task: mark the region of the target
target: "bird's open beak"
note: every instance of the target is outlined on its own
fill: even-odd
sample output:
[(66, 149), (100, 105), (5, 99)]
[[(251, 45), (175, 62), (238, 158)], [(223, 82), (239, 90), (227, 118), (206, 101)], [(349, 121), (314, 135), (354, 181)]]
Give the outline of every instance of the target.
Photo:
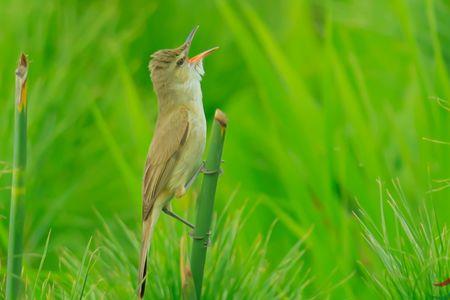
[[(214, 47), (199, 54), (191, 58), (188, 58), (188, 62), (193, 63), (197, 62), (201, 60), (210, 54), (220, 48), (218, 47)], [(188, 55), (192, 42), (193, 39), (199, 27), (198, 24), (190, 33), (186, 39), (185, 44), (184, 42), (185, 47), (184, 51), (186, 52), (186, 55)]]
[(188, 59), (188, 61), (191, 63), (193, 63), (197, 62), (201, 60), (212, 53), (213, 52), (219, 49), (219, 47), (214, 47), (199, 54), (193, 57)]

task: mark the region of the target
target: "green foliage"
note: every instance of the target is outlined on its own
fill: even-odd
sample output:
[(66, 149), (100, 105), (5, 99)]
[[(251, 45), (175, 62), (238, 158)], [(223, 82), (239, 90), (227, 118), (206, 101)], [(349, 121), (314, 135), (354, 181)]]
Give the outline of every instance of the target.
[[(450, 240), (448, 234), (448, 227), (439, 223), (434, 210), (424, 206), (419, 210), (411, 209), (397, 181), (393, 183), (396, 190), (396, 196), (392, 195), (389, 190), (383, 191), (380, 203), (382, 211), (381, 220), (381, 226), (375, 226), (374, 221), (367, 216), (364, 210), (360, 210), (361, 216), (360, 220), (364, 237), (384, 267), (384, 272), (375, 273), (369, 268), (364, 267), (371, 282), (378, 290), (384, 299), (447, 299), (450, 294), (450, 286), (436, 286), (436, 284), (446, 281), (450, 273)], [(390, 234), (387, 229), (385, 211), (387, 204), (394, 215), (396, 231)], [(383, 199), (385, 194), (388, 199)]]
[[(224, 215), (218, 219), (212, 234), (212, 243), (208, 254), (205, 272), (206, 279), (204, 283), (204, 299), (258, 299), (303, 298), (306, 287), (310, 281), (309, 274), (302, 261), (304, 251), (302, 242), (298, 241), (290, 250), (284, 253), (281, 261), (276, 265), (269, 266), (267, 255), (272, 229), (263, 237), (259, 234), (252, 242), (252, 246), (246, 252), (242, 252), (239, 234), (251, 212), (243, 208), (233, 212), (226, 210)], [(99, 215), (98, 219), (102, 227), (89, 241), (82, 256), (77, 256), (67, 247), (58, 250), (59, 268), (56, 272), (42, 271), (42, 266), (51, 254), (47, 252), (52, 243), (52, 236), (48, 235), (43, 254), (39, 255), (41, 263), (36, 273), (31, 269), (25, 269), (27, 283), (25, 292), (28, 299), (129, 299), (136, 292), (137, 260), (135, 253), (139, 248), (139, 237), (118, 218), (108, 222)], [(187, 235), (186, 230), (180, 226), (176, 226), (171, 219), (165, 218), (158, 224), (160, 229), (155, 236), (156, 245), (150, 252), (149, 274), (147, 299), (181, 299), (180, 273), (180, 262), (186, 253), (181, 253), (178, 241), (182, 235)], [(274, 222), (270, 228), (277, 227)]]
[[(27, 220), (25, 226), (25, 262), (29, 292), (41, 264), (39, 253), (48, 252), (39, 277), (52, 274), (45, 287), (56, 295), (79, 296), (90, 259), (92, 266), (83, 294), (105, 293), (116, 284), (118, 296), (132, 293), (138, 253), (131, 241), (126, 247), (125, 233), (111, 229), (119, 242), (113, 247), (105, 246), (111, 238), (105, 233), (100, 237), (95, 234), (102, 225), (92, 208), (97, 209), (111, 227), (116, 214), (133, 235), (137, 234), (140, 214), (140, 183), (142, 171), (156, 116), (156, 101), (151, 89), (147, 67), (149, 56), (155, 50), (179, 45), (194, 25), (201, 25), (192, 47), (193, 54), (217, 45), (222, 48), (206, 59), (203, 92), (207, 118), (211, 119), (217, 106), (226, 112), (234, 128), (228, 132), (216, 208), (220, 216), (232, 193), (239, 187), (229, 212), (236, 211), (244, 201), (261, 202), (239, 230), (239, 243), (230, 258), (238, 260), (235, 265), (222, 265), (221, 275), (207, 280), (237, 292), (232, 276), (258, 271), (257, 262), (247, 259), (250, 266), (241, 273), (239, 263), (252, 252), (254, 237), (261, 233), (264, 241), (275, 218), (279, 220), (266, 249), (266, 274), (276, 274), (286, 252), (310, 231), (302, 261), (314, 280), (304, 290), (307, 296), (319, 295), (336, 299), (369, 299), (377, 296), (368, 286), (358, 261), (363, 261), (379, 274), (385, 268), (360, 235), (361, 228), (352, 213), (357, 200), (368, 216), (379, 222), (377, 179), (399, 178), (409, 205), (415, 210), (427, 197), (427, 190), (438, 190), (432, 200), (437, 220), (450, 220), (448, 180), (450, 167), (449, 147), (424, 140), (450, 141), (450, 114), (438, 104), (450, 101), (449, 67), (450, 9), (447, 0), (318, 1), (314, 0), (250, 1), (151, 1), (1, 0), (0, 8), (0, 161), (8, 162), (0, 167), (0, 210), (0, 273), (5, 274), (9, 202), (13, 141), (14, 68), (21, 50), (30, 57), (29, 92), (29, 140), (27, 190)], [(148, 289), (149, 295), (161, 296), (179, 292), (180, 281), (177, 260), (164, 254), (177, 250), (181, 231), (175, 236), (167, 224), (156, 229), (163, 238), (155, 240), (154, 254), (164, 266), (162, 275)], [(193, 207), (198, 189), (197, 183), (185, 199), (173, 201), (175, 212), (184, 212)], [(242, 284), (249, 282), (262, 291), (266, 286), (254, 274), (239, 279)], [(395, 215), (386, 215), (386, 230), (391, 237), (397, 232)], [(91, 249), (87, 251), (83, 271), (78, 275), (85, 248), (92, 235)], [(209, 296), (215, 291), (212, 285), (204, 288)], [(419, 216), (414, 213), (412, 224), (419, 224)], [(249, 287), (241, 297), (253, 296)], [(52, 235), (46, 248), (47, 235), (51, 229)], [(45, 279), (35, 285), (39, 291)], [(221, 251), (213, 250), (209, 259)]]

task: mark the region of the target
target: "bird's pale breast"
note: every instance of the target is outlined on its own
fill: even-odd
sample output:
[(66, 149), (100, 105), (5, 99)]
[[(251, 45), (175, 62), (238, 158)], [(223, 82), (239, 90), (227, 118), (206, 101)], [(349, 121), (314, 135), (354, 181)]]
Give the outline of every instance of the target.
[(183, 147), (173, 173), (170, 183), (170, 189), (174, 190), (180, 186), (184, 186), (194, 174), (200, 165), (202, 160), (202, 156), (205, 148), (206, 140), (206, 121), (203, 109), (191, 108), (193, 109), (189, 109), (189, 134), (187, 138), (186, 143)]

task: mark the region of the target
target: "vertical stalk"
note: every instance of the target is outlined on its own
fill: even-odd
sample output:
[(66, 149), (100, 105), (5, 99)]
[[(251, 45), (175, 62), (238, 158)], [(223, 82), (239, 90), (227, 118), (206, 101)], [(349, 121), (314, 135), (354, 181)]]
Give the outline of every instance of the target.
[(14, 145), (12, 181), (10, 213), (9, 234), (7, 264), (6, 293), (6, 300), (18, 299), (20, 291), (23, 248), (24, 203), (25, 189), (26, 148), (27, 143), (27, 103), (26, 99), (27, 95), (26, 86), (28, 68), (27, 57), (22, 53), (16, 70), (15, 103)]
[(216, 110), (211, 135), (209, 149), (205, 166), (206, 172), (202, 184), (201, 191), (198, 198), (196, 223), (193, 235), (193, 240), (191, 260), (191, 266), (197, 298), (201, 299), (201, 294), (204, 270), (205, 261), (212, 220), (215, 194), (220, 168), (222, 152), (227, 122), (225, 114), (221, 110)]

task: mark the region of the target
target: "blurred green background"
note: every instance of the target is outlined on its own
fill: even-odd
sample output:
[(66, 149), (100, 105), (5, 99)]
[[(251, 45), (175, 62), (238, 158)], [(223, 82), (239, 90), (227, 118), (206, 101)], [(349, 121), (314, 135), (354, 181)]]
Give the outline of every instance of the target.
[[(231, 212), (243, 206), (255, 207), (239, 234), (240, 251), (245, 254), (257, 233), (265, 236), (274, 220), (278, 220), (268, 246), (269, 267), (279, 261), (297, 241), (306, 237), (304, 263), (310, 274), (309, 296), (323, 292), (335, 299), (356, 299), (376, 297), (359, 266), (381, 274), (383, 269), (362, 238), (359, 225), (352, 212), (359, 205), (378, 223), (380, 190), (377, 180), (389, 186), (391, 179), (399, 179), (405, 195), (412, 206), (425, 202), (436, 208), (437, 218), (443, 223), (450, 218), (450, 188), (432, 194), (428, 191), (442, 186), (436, 180), (449, 178), (450, 162), (448, 144), (439, 144), (428, 139), (450, 142), (450, 114), (438, 104), (450, 100), (449, 66), (450, 62), (450, 4), (443, 0), (314, 1), (302, 0), (264, 1), (77, 1), (1, 0), (0, 5), (0, 159), (4, 170), (0, 175), (0, 269), (6, 260), (10, 175), (7, 171), (12, 160), (14, 70), (21, 50), (29, 56), (29, 135), (27, 191), (26, 252), (42, 253), (49, 229), (52, 233), (45, 269), (57, 272), (60, 248), (68, 248), (80, 258), (90, 237), (102, 226), (96, 211), (109, 223), (118, 216), (134, 233), (140, 229), (140, 184), (144, 162), (153, 130), (157, 109), (147, 67), (150, 54), (157, 50), (179, 46), (194, 25), (201, 25), (190, 51), (194, 54), (217, 45), (221, 49), (205, 61), (206, 74), (202, 83), (206, 116), (210, 121), (216, 108), (221, 108), (229, 116), (229, 127), (224, 154), (224, 173), (220, 178), (216, 209), (218, 216), (232, 197)], [(186, 197), (173, 203), (176, 212), (192, 211), (199, 186), (198, 182)], [(29, 255), (26, 265), (37, 268), (40, 262)], [(389, 226), (389, 217), (387, 231), (395, 233), (395, 226)]]

